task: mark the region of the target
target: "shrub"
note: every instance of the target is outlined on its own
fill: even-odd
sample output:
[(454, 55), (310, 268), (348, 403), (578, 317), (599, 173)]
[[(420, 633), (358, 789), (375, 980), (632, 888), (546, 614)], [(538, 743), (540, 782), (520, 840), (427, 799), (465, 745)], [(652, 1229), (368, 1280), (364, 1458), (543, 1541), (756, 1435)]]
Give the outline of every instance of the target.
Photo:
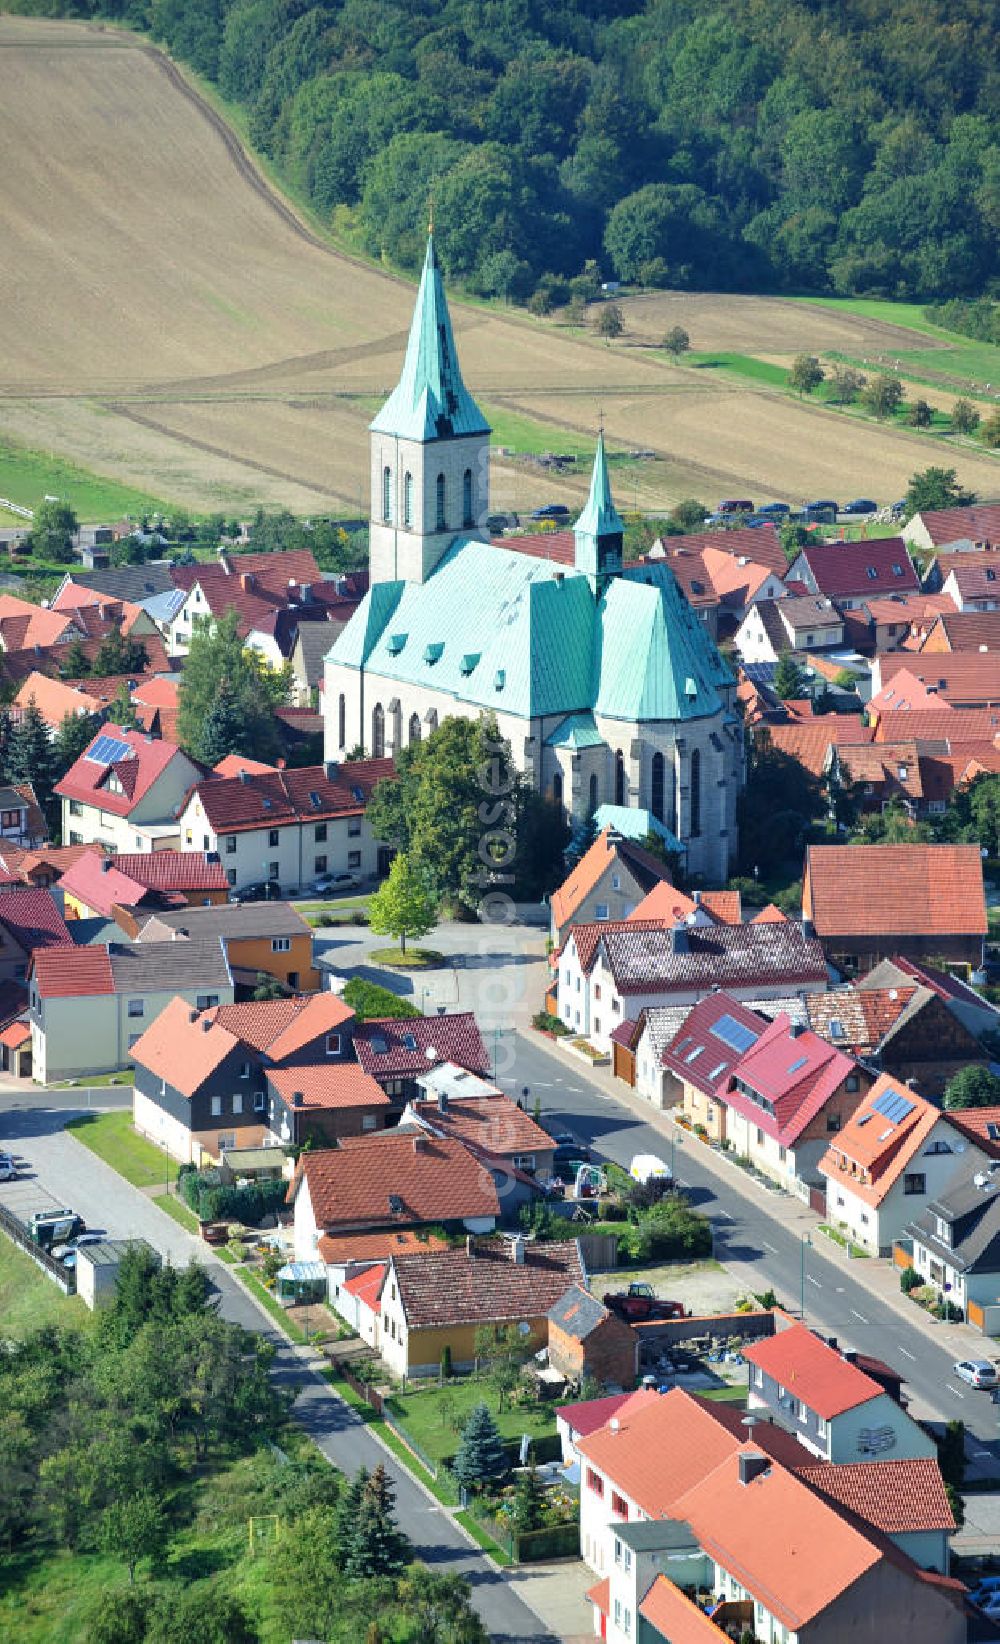
[(901, 1291), (907, 1295), (920, 1284), (920, 1278), (915, 1268), (911, 1265), (901, 1271), (899, 1280)]
[(253, 1226), (258, 1226), (266, 1216), (275, 1212), (284, 1204), (287, 1185), (284, 1180), (260, 1182), (240, 1187), (223, 1184), (218, 1169), (210, 1169), (203, 1171), (187, 1171), (180, 1174), (179, 1185), (181, 1196), (200, 1221), (230, 1220)]
[(565, 1026), (561, 1019), (549, 1012), (543, 1010), (535, 1013), (532, 1019), (532, 1025), (536, 1030), (560, 1036), (567, 1034), (569, 1030)]
[(446, 1344), (442, 1350), (440, 1357), (440, 1372), (442, 1380), (449, 1380), (453, 1374), (451, 1346)]

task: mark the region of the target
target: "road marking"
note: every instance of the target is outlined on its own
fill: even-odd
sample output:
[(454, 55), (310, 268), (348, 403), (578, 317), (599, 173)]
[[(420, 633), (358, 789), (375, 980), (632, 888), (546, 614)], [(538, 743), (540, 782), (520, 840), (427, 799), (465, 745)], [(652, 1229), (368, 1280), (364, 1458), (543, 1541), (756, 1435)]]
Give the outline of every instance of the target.
[(952, 1385), (951, 1383), (945, 1384), (946, 1388), (959, 1398), (963, 1400), (965, 1395)]
[(765, 1248), (776, 1254), (778, 1253), (777, 1248), (766, 1240), (761, 1240), (762, 1243)]
[(808, 1281), (818, 1288), (822, 1288), (821, 1282), (816, 1279), (811, 1275), (806, 1275)]
[(898, 1345), (898, 1351), (902, 1354), (913, 1361), (917, 1360), (915, 1355), (907, 1349), (901, 1345)]
[(850, 1310), (853, 1316), (863, 1324), (868, 1326), (869, 1321), (855, 1309), (851, 1308)]
[(979, 1457), (988, 1457), (992, 1458), (992, 1452), (985, 1449), (979, 1449), (972, 1453), (974, 1458)]

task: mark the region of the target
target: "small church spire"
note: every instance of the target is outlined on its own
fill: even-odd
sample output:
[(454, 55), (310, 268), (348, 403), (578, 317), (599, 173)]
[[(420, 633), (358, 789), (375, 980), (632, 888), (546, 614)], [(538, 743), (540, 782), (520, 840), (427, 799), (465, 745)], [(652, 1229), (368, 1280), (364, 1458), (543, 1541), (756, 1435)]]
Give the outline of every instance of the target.
[(621, 572), (622, 564), (624, 524), (616, 509), (612, 498), (605, 447), (602, 418), (598, 438), (588, 500), (573, 528), (576, 541), (575, 565), (590, 578), (599, 598), (610, 579)]

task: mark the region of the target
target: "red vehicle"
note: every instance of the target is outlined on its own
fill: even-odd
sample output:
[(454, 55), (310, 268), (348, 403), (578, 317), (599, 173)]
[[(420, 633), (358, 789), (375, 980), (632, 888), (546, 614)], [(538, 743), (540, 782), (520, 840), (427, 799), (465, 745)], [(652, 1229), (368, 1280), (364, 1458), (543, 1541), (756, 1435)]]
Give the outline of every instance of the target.
[(619, 1317), (630, 1323), (669, 1319), (683, 1319), (686, 1315), (682, 1302), (658, 1298), (648, 1283), (635, 1282), (630, 1284), (626, 1292), (605, 1293), (602, 1304)]

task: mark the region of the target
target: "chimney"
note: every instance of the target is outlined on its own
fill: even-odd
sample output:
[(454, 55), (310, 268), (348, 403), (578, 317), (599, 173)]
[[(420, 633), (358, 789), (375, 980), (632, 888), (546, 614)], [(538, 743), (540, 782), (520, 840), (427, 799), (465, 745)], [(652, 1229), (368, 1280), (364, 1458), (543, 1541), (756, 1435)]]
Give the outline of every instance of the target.
[(208, 1015), (201, 1017), (201, 1023), (202, 1031), (207, 1033), (212, 1028), (212, 1020)]
[(422, 1136), (414, 1136), (413, 1141), (413, 1150), (415, 1154), (421, 1154), (425, 1153), (427, 1149), (426, 1144), (426, 1139)]
[(439, 1112), (444, 1113), (448, 1111), (448, 1097), (445, 1089), (439, 1089), (437, 1093), (437, 1106)]
[(256, 579), (253, 573), (241, 573), (240, 578), (241, 586), (245, 592), (250, 592), (254, 590), (256, 583)]
[(199, 1018), (199, 1013), (197, 1009), (193, 1008), (189, 1012), (189, 1021), (192, 1025), (197, 1022)]
[(110, 858), (103, 858), (100, 865), (102, 874), (110, 871), (112, 863)]
[(741, 1452), (738, 1457), (739, 1481), (741, 1485), (747, 1486), (755, 1479), (769, 1470), (770, 1462), (767, 1456), (758, 1452)]
[(304, 1097), (302, 1091), (294, 1091), (292, 1098), (293, 1107), (299, 1108), (304, 1104)]
[(671, 952), (676, 955), (689, 953), (690, 949), (687, 929), (681, 925), (672, 929), (670, 933), (671, 943)]
[(514, 1264), (519, 1266), (524, 1265), (525, 1259), (525, 1240), (519, 1233), (511, 1240), (510, 1251), (511, 1259)]
[(475, 1240), (473, 1234), (467, 1234), (466, 1239), (466, 1254), (469, 1259), (473, 1258), (475, 1254)]
[(310, 602), (312, 595), (312, 589), (311, 584), (304, 582), (299, 584), (299, 601), (304, 604)]
[(792, 1022), (789, 1029), (790, 1037), (794, 1039), (799, 1037), (803, 1034), (805, 1030), (802, 1024), (798, 1022)]
[(249, 783), (249, 772), (244, 769), (241, 769), (238, 774), (239, 781), (244, 784)]

